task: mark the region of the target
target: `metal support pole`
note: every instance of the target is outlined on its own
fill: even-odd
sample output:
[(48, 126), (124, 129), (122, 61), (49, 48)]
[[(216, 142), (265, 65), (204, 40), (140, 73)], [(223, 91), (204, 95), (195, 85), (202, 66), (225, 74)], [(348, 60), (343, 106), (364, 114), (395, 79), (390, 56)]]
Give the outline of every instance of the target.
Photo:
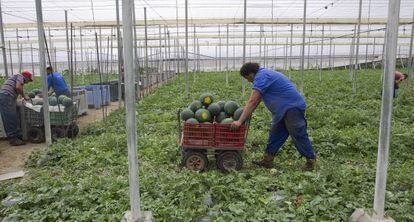
[(171, 50), (170, 37), (170, 33), (171, 32), (167, 31), (167, 37), (168, 41), (167, 39), (168, 45), (168, 62), (169, 60), (168, 65), (168, 71), (170, 74), (171, 70)]
[[(180, 51), (179, 37), (179, 33), (178, 16), (178, 0), (176, 0), (176, 37), (177, 43), (176, 45), (177, 49), (176, 47), (177, 64), (177, 78), (179, 77), (180, 71), (180, 55), (179, 57)], [(180, 88), (181, 86), (183, 84), (180, 84)]]
[(9, 52), (10, 62), (11, 74), (12, 76), (14, 72), (13, 67), (12, 53), (11, 46), (11, 42), (9, 39), (8, 43), (9, 47)]
[[(43, 95), (47, 95), (48, 92), (47, 75), (45, 71), (46, 67), (45, 54), (45, 42), (43, 22), (42, 9), (42, 5), (41, 0), (36, 0), (37, 26), (38, 33), (39, 51), (39, 64), (42, 76), (42, 85), (43, 83), (42, 91)], [(43, 108), (44, 126), (45, 132), (46, 148), (48, 154), (50, 151), (50, 147), (52, 143), (50, 123), (48, 96), (43, 96)]]
[(396, 51), (398, 39), (399, 16), (400, 12), (400, 0), (390, 0), (388, 8), (388, 19), (386, 33), (386, 45), (385, 66), (383, 74), (384, 78), (381, 111), (381, 115), (379, 131), (378, 153), (374, 202), (374, 217), (380, 220), (384, 219), (384, 212), (385, 196), (387, 173), (390, 142), (392, 112), (393, 104), (394, 82), (394, 74), (396, 59)]
[[(335, 67), (335, 44), (333, 44), (333, 47), (332, 52), (333, 50), (332, 55), (332, 63), (331, 70), (332, 72)], [(332, 39), (331, 40), (332, 42)]]
[(16, 39), (17, 53), (19, 68), (19, 73), (23, 72), (22, 71), (22, 62), (20, 52), (21, 54), (20, 50), (19, 37), (18, 30), (16, 27)]
[(291, 24), (290, 27), (290, 46), (289, 61), (289, 76), (292, 69), (292, 57), (293, 41), (293, 24)]
[[(66, 37), (66, 41), (67, 57), (68, 65), (68, 69), (69, 71), (71, 66), (70, 61), (70, 56), (69, 39), (68, 22), (68, 13), (66, 9), (65, 12), (65, 21)], [(42, 71), (44, 71), (43, 69)]]
[[(323, 23), (322, 27), (322, 31), (321, 46), (320, 58), (319, 73), (319, 78), (320, 82), (322, 80), (322, 76), (323, 62), (323, 56), (324, 50), (323, 52), (324, 47), (323, 49), (324, 43), (324, 32), (325, 28)], [(329, 56), (329, 67), (330, 65), (330, 59), (331, 59)], [(330, 44), (331, 46), (331, 43), (332, 39), (331, 39)]]
[(359, 54), (360, 36), (361, 23), (362, 11), (362, 0), (359, 0), (359, 13), (357, 29), (356, 49), (355, 59), (354, 72), (353, 84), (353, 88), (354, 94), (357, 90), (358, 84), (357, 86), (358, 78), (359, 60)]
[(229, 60), (228, 62), (229, 58), (229, 24), (227, 24), (226, 27), (226, 86), (228, 86), (229, 69)]
[(374, 37), (373, 41), (373, 45), (372, 60), (372, 66), (375, 70), (376, 67), (375, 66), (376, 63), (375, 62), (375, 56), (376, 42), (376, 38)]
[(188, 99), (189, 95), (188, 77), (188, 0), (185, 0), (185, 83), (186, 81), (185, 90), (186, 96)]
[(301, 78), (300, 91), (303, 95), (304, 91), (304, 68), (305, 50), (305, 41), (306, 23), (306, 18), (307, 4), (307, 0), (304, 0), (303, 18), (302, 38), (301, 53), (300, 67), (301, 71)]
[(411, 35), (409, 48), (408, 63), (408, 69), (407, 73), (410, 78), (409, 77), (409, 82), (411, 82), (413, 77), (411, 71), (412, 73), (413, 65), (413, 55), (412, 50), (413, 52), (413, 47), (414, 29), (414, 8), (413, 10), (412, 26), (411, 29)]
[(196, 50), (197, 50), (196, 37), (196, 27), (194, 23), (193, 26), (193, 33), (194, 31), (193, 38), (193, 43), (194, 41), (193, 46), (193, 80), (195, 83), (195, 77), (196, 67), (197, 61), (195, 56), (197, 55)]
[[(69, 71), (70, 69), (70, 91), (71, 95), (70, 95), (73, 101), (73, 94), (74, 78), (73, 65), (72, 61), (73, 53), (73, 37), (72, 39), (73, 33), (72, 34), (73, 29), (72, 22), (70, 25), (70, 58), (70, 63), (69, 61), (70, 66)], [(44, 73), (44, 70), (43, 71)]]
[(120, 26), (120, 21), (119, 4), (119, 0), (116, 0), (116, 17), (117, 27), (116, 25), (117, 31), (117, 52), (118, 60), (117, 58), (118, 64), (118, 108), (121, 108), (122, 106), (122, 76), (124, 75), (122, 69), (123, 65), (122, 58), (122, 44)]
[(354, 48), (355, 43), (356, 33), (356, 25), (354, 25), (354, 32), (350, 48), (350, 52), (349, 67), (349, 74), (352, 79), (353, 77), (353, 65), (354, 59), (353, 61), (354, 52), (355, 46)]
[(8, 68), (7, 63), (6, 47), (4, 34), (3, 21), (2, 13), (1, 0), (0, 3), (0, 26), (1, 44), (2, 51), (3, 63), (5, 73), (5, 77), (8, 78), (9, 76)]
[[(244, 0), (244, 10), (243, 27), (243, 59), (242, 63), (244, 64), (246, 59), (246, 30), (247, 6), (247, 0)], [(245, 94), (245, 80), (242, 76), (242, 91), (243, 97)]]
[[(157, 84), (158, 85), (160, 80), (159, 77), (161, 73), (161, 76), (163, 76), (163, 63), (162, 46), (162, 40), (161, 25), (158, 25), (159, 31), (159, 51), (160, 49), (159, 56), (159, 71), (157, 77), (158, 77)], [(163, 78), (161, 78), (161, 81), (163, 81)]]
[(329, 43), (329, 67), (332, 71), (332, 62), (334, 59), (332, 56), (332, 38), (330, 38)]
[(131, 0), (123, 0), (122, 5), (123, 29), (124, 36), (123, 43), (124, 47), (125, 69), (125, 94), (126, 116), (127, 139), (129, 172), (129, 187), (131, 211), (131, 218), (133, 222), (141, 218), (139, 186), (139, 176), (137, 152), (137, 139), (136, 116), (135, 79), (133, 55), (134, 53), (133, 25), (132, 24), (132, 11), (133, 9)]
[[(150, 92), (149, 91), (149, 83), (150, 83), (149, 79), (149, 75), (148, 56), (148, 39), (147, 22), (147, 11), (145, 6), (144, 9), (144, 23), (145, 41), (145, 66), (146, 84), (146, 93)], [(124, 1), (126, 0), (122, 0)], [(124, 41), (125, 43), (125, 40)], [(126, 57), (125, 58), (126, 60)]]
[(267, 60), (266, 56), (267, 52), (267, 46), (266, 37), (264, 37), (263, 52), (263, 61), (264, 67), (267, 67)]
[(262, 36), (263, 30), (263, 26), (261, 23), (259, 31), (259, 62), (262, 58)]
[(307, 54), (307, 70), (309, 70), (310, 66), (310, 52), (311, 42), (311, 38), (308, 38), (308, 44), (307, 51), (308, 49)]
[(82, 32), (82, 28), (80, 25), (79, 30), (80, 43), (80, 47), (81, 63), (81, 67), (82, 77), (83, 79), (84, 64), (83, 49), (83, 45), (82, 36), (83, 36)]
[(30, 46), (31, 56), (31, 63), (32, 71), (34, 74), (34, 60), (33, 49), (33, 45), (31, 42)]
[(163, 77), (163, 81), (169, 79), (169, 67), (168, 67), (170, 59), (168, 56), (168, 51), (167, 38), (166, 25), (164, 25), (164, 57), (165, 60), (163, 70), (164, 70)]
[(222, 58), (221, 53), (221, 37), (220, 28), (220, 24), (218, 27), (218, 36), (219, 40), (218, 49), (218, 65), (219, 63), (218, 68), (219, 66), (218, 71), (222, 72), (221, 71), (221, 56)]

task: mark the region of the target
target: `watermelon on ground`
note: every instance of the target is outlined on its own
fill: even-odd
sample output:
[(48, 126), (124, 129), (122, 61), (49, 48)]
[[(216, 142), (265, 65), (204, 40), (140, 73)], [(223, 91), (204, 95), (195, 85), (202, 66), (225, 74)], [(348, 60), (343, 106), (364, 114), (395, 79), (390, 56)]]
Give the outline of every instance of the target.
[(184, 121), (185, 121), (191, 118), (194, 118), (194, 113), (191, 109), (187, 108), (183, 110), (182, 110), (180, 114), (180, 118)]
[(211, 120), (211, 116), (210, 112), (206, 109), (201, 109), (197, 110), (195, 114), (195, 118), (200, 122), (202, 123), (203, 122), (210, 122)]

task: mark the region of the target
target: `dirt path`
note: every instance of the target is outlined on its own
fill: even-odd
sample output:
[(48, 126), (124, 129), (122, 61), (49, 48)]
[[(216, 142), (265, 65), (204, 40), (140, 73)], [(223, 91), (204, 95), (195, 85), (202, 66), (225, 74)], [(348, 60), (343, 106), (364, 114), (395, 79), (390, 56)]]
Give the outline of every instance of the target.
[[(0, 174), (3, 174), (17, 171), (22, 170), (25, 162), (29, 157), (32, 151), (40, 149), (44, 149), (45, 145), (44, 143), (40, 144), (33, 144), (29, 143), (23, 146), (15, 147), (10, 146), (7, 140), (0, 140)], [(81, 129), (91, 123), (102, 120), (103, 117), (102, 110), (88, 109), (87, 114), (79, 117), (78, 122), (79, 126)], [(118, 108), (118, 102), (113, 102), (107, 107), (107, 111), (108, 115), (113, 111)]]

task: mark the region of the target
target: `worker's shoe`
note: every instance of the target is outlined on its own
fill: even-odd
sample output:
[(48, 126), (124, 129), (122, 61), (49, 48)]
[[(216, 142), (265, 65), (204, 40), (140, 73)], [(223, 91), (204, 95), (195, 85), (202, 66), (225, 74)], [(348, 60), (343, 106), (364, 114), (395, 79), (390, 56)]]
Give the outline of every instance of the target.
[(9, 142), (11, 146), (19, 146), (27, 144), (22, 140), (18, 138), (14, 138), (9, 141)]
[(252, 161), (252, 163), (261, 167), (268, 168), (272, 168), (273, 166), (273, 161), (275, 157), (275, 156), (269, 153), (267, 153), (265, 152), (262, 160), (256, 161)]
[(301, 169), (304, 173), (305, 172), (313, 171), (316, 165), (316, 159), (307, 159), (306, 163), (301, 167)]

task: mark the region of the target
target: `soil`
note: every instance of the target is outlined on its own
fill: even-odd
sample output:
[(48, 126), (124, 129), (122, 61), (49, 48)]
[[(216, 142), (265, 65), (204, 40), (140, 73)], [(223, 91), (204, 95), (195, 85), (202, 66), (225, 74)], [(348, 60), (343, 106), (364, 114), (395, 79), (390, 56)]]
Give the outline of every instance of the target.
[[(0, 140), (0, 174), (15, 172), (23, 169), (25, 162), (29, 157), (32, 152), (39, 149), (45, 149), (45, 143), (37, 144), (28, 143), (25, 145), (16, 147), (10, 146), (8, 140)], [(87, 114), (78, 117), (78, 124), (81, 129), (91, 123), (102, 120), (103, 116), (102, 109), (94, 110), (96, 109), (88, 109)], [(107, 113), (108, 115), (113, 111), (118, 108), (118, 102), (113, 102), (107, 107)]]

